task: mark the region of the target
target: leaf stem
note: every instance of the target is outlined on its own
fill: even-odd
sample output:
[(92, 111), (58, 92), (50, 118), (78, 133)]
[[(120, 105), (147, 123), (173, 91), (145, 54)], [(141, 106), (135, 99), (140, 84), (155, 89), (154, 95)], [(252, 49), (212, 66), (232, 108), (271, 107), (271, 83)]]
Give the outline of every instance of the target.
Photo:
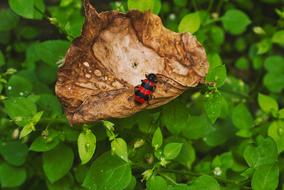
[(207, 10), (210, 14), (214, 1), (215, 0), (210, 0)]
[(173, 179), (166, 175), (162, 173), (159, 173), (159, 174), (170, 182), (174, 185), (178, 185), (178, 183), (173, 180)]
[[(229, 183), (237, 185), (242, 185), (242, 184), (247, 182), (247, 179), (242, 181), (238, 181), (230, 179), (227, 179), (213, 175), (211, 173), (211, 175), (207, 173), (197, 173), (189, 171), (180, 170), (168, 169), (164, 168), (160, 168), (159, 171), (162, 172), (167, 172), (179, 174), (183, 175), (187, 175), (191, 176), (198, 177), (202, 175), (209, 175), (213, 177), (217, 180), (223, 183)], [(251, 188), (247, 186), (242, 186), (246, 189), (251, 189)], [(160, 175), (162, 174), (160, 173), (159, 173)]]

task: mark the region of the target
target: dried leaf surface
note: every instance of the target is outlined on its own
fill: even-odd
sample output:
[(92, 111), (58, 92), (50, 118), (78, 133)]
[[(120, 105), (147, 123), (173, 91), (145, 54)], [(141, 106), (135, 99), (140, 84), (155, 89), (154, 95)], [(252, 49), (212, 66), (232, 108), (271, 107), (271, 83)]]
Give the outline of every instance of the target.
[[(159, 17), (149, 12), (143, 13), (136, 11), (131, 11), (125, 14), (113, 11), (98, 13), (88, 0), (85, 0), (85, 13), (86, 19), (81, 36), (74, 41), (67, 53), (64, 64), (58, 69), (58, 77), (55, 89), (57, 95), (63, 104), (68, 120), (72, 123), (88, 123), (103, 119), (112, 118), (121, 118), (126, 117), (144, 109), (157, 107), (166, 103), (177, 97), (188, 88), (198, 85), (204, 78), (208, 71), (208, 64), (205, 51), (196, 38), (189, 33), (176, 33), (169, 30), (164, 27)], [(158, 82), (156, 90), (153, 94), (154, 98), (148, 103), (139, 106), (134, 103), (134, 87), (140, 84), (146, 73), (155, 73), (158, 77)]]

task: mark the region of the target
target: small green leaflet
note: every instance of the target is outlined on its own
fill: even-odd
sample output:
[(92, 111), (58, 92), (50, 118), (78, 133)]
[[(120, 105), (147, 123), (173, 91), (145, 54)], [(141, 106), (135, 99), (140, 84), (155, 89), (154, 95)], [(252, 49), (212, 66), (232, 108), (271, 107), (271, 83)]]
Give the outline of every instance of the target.
[(220, 117), (222, 110), (223, 105), (225, 104), (225, 100), (222, 95), (218, 92), (214, 92), (216, 93), (209, 93), (205, 95), (205, 99), (204, 104), (205, 110), (209, 119), (210, 119), (211, 123), (215, 123), (215, 122), (219, 116)]
[(246, 30), (247, 26), (251, 23), (251, 21), (247, 15), (243, 12), (237, 9), (229, 9), (221, 18), (221, 20), (225, 29), (226, 30), (230, 33), (234, 35), (237, 35), (242, 33)]
[(48, 136), (42, 136), (42, 135), (36, 138), (33, 142), (30, 147), (30, 150), (37, 152), (45, 152), (53, 149), (60, 143), (59, 136), (59, 132), (54, 130), (48, 130)]
[(258, 103), (260, 107), (264, 112), (269, 113), (277, 112), (278, 110), (278, 105), (277, 101), (272, 98), (272, 97), (264, 95), (260, 93), (258, 95)]
[(227, 73), (225, 65), (220, 65), (215, 67), (210, 69), (210, 67), (208, 73), (206, 77), (206, 80), (209, 82), (214, 82), (216, 86), (217, 87), (221, 87), (224, 83), (227, 77)]
[(96, 147), (96, 137), (92, 132), (90, 129), (84, 129), (84, 131), (80, 133), (77, 144), (78, 144), (79, 157), (80, 157), (82, 164), (86, 164), (92, 157), (95, 151)]
[(128, 158), (127, 143), (121, 138), (115, 138), (111, 143), (112, 152), (114, 153), (119, 157), (125, 161), (128, 162)]
[(198, 31), (200, 27), (201, 23), (201, 20), (198, 12), (194, 12), (196, 13), (191, 13), (184, 16), (179, 24), (178, 28), (179, 32), (187, 32), (194, 33)]
[(164, 155), (166, 160), (171, 160), (177, 157), (179, 154), (182, 148), (183, 144), (181, 143), (169, 143), (165, 145), (163, 152)]
[(281, 31), (277, 31), (277, 32), (273, 34), (272, 41), (274, 43), (284, 46), (284, 30), (279, 30)]
[(158, 127), (154, 133), (152, 140), (152, 147), (156, 148), (154, 149), (157, 150), (161, 146), (163, 142), (163, 138), (162, 133), (160, 128)]
[(25, 127), (21, 130), (20, 134), (20, 138), (22, 138), (28, 135), (33, 131), (35, 131), (35, 126), (40, 120), (42, 116), (43, 112), (40, 112), (36, 113), (28, 124), (24, 126)]

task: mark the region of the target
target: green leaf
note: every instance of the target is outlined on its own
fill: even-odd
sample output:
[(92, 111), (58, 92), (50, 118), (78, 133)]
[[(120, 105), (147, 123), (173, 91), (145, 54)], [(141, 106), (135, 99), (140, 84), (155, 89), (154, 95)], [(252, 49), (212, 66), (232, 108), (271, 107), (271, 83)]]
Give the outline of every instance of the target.
[(92, 132), (90, 129), (86, 129), (82, 132), (81, 132), (78, 138), (78, 143), (77, 141), (78, 147), (79, 157), (80, 157), (82, 164), (86, 164), (92, 157), (95, 151), (96, 147), (96, 137)]
[(33, 123), (28, 123), (28, 124), (24, 126), (20, 133), (20, 139), (28, 135), (33, 131), (35, 131), (35, 127)]
[(283, 108), (279, 110), (279, 117), (280, 119), (284, 119), (284, 108)]
[(185, 127), (186, 129), (187, 123), (184, 121), (187, 121), (189, 114), (189, 110), (184, 103), (179, 100), (175, 100), (168, 104), (164, 106), (163, 105), (161, 116), (161, 121), (172, 134), (179, 134)]
[(253, 190), (276, 190), (278, 185), (279, 177), (279, 168), (277, 164), (273, 164), (269, 165), (264, 165), (257, 168), (253, 175), (252, 180), (252, 186)]
[(184, 129), (182, 135), (188, 138), (189, 139), (198, 139), (204, 137), (210, 133), (213, 129), (212, 125), (206, 115), (202, 115), (198, 116), (190, 116), (187, 121), (188, 122), (183, 122), (188, 124), (187, 125)]
[(69, 172), (67, 175), (58, 181), (54, 183), (51, 184), (51, 183), (47, 181), (47, 184), (48, 190), (72, 190), (70, 189), (75, 190), (83, 190), (85, 189), (80, 189), (74, 188), (77, 186), (75, 186), (73, 177)]
[(204, 176), (201, 176), (194, 180), (190, 186), (189, 190), (200, 190), (204, 189), (209, 190), (220, 190), (220, 186), (216, 180), (212, 177), (207, 175), (202, 175)]
[(174, 160), (181, 164), (187, 167), (187, 168), (191, 168), (192, 164), (195, 160), (196, 159), (196, 155), (194, 147), (191, 144), (191, 143), (183, 139), (184, 140), (176, 141), (183, 143), (182, 149), (181, 150), (179, 154)]
[(23, 168), (16, 167), (9, 165), (5, 163), (1, 163), (3, 164), (0, 164), (0, 183), (3, 188), (10, 188), (17, 187), (23, 184), (25, 181), (27, 177), (27, 173), (25, 169)]
[(154, 2), (153, 8), (152, 11), (153, 13), (158, 15), (161, 9), (162, 4), (161, 1), (162, 0), (153, 0)]
[(249, 69), (249, 62), (248, 58), (244, 57), (239, 57), (241, 58), (238, 58), (235, 64), (237, 68), (241, 70), (245, 70)]
[(234, 163), (234, 159), (232, 153), (233, 152), (227, 152), (220, 155), (218, 155), (213, 159), (212, 163), (212, 167), (217, 168), (215, 167), (220, 167), (221, 169), (226, 170), (232, 168)]
[(216, 45), (219, 45), (223, 44), (225, 37), (225, 36), (224, 32), (222, 28), (217, 26), (212, 26), (210, 31), (210, 35), (213, 41)]
[(33, 131), (35, 131), (35, 126), (40, 120), (43, 114), (43, 112), (39, 112), (35, 114), (31, 120), (31, 122), (24, 126), (25, 127), (21, 130), (20, 137), (21, 138), (22, 138), (28, 135)]
[(239, 10), (235, 9), (231, 9), (227, 11), (226, 12), (221, 18), (221, 20), (225, 29), (226, 30), (230, 33), (234, 35), (237, 35), (242, 33), (246, 30), (247, 26), (251, 23), (251, 21), (247, 15), (243, 12)]
[(83, 183), (83, 187), (84, 187), (91, 190), (122, 190), (127, 187), (130, 182), (132, 177), (131, 172), (130, 164), (121, 159), (115, 155), (111, 155), (108, 151), (94, 161), (87, 174), (85, 179)]
[(212, 53), (207, 55), (209, 64), (210, 64), (210, 69), (212, 69), (223, 64), (222, 61), (222, 60), (219, 54), (217, 53)]
[(154, 5), (154, 0), (128, 0), (128, 9), (131, 10), (138, 10), (143, 12), (148, 11), (148, 10), (153, 11)]
[[(264, 139), (260, 139), (258, 143), (257, 147), (251, 146), (247, 146), (244, 152), (244, 158), (250, 167), (254, 167), (255, 168), (262, 165), (271, 164), (275, 163), (277, 160), (278, 154), (277, 147), (274, 141), (270, 138), (266, 138)], [(269, 155), (268, 153), (269, 151)]]
[(32, 19), (40, 19), (44, 16), (41, 14), (44, 14), (45, 6), (43, 0), (24, 0), (26, 1), (18, 0), (9, 0), (9, 5), (14, 12), (19, 15), (25, 18)]
[(278, 111), (278, 105), (277, 101), (272, 98), (272, 97), (259, 93), (258, 96), (258, 103), (260, 107), (263, 111), (267, 113), (276, 112)]
[(114, 153), (119, 157), (125, 161), (128, 162), (128, 158), (127, 143), (121, 138), (115, 138), (111, 143), (112, 152)]
[(277, 32), (273, 34), (272, 41), (274, 43), (284, 46), (284, 30), (279, 30), (281, 31), (277, 31)]
[(33, 87), (31, 82), (27, 79), (21, 76), (17, 75), (13, 75), (9, 80), (8, 82), (8, 86), (6, 91), (9, 97), (10, 96), (25, 96), (31, 93)]
[(234, 108), (232, 112), (232, 120), (235, 127), (239, 129), (247, 129), (252, 127), (253, 125), (253, 118), (249, 110), (248, 109), (245, 105), (241, 103)]
[(257, 54), (260, 54), (258, 55), (266, 53), (271, 50), (272, 46), (272, 44), (270, 38), (264, 38), (266, 39), (262, 39), (261, 41), (256, 44), (257, 48)]
[(69, 46), (69, 42), (62, 40), (50, 40), (42, 42), (36, 46), (35, 51), (36, 55), (39, 59), (52, 66), (56, 66), (59, 60), (64, 58), (66, 52)]
[(268, 57), (265, 59), (264, 65), (266, 70), (270, 73), (278, 74), (282, 74), (284, 71), (284, 58), (281, 56), (277, 55), (273, 55)]
[[(0, 21), (1, 19), (0, 26), (0, 31), (10, 31), (10, 30), (15, 28), (18, 25), (19, 21), (19, 17), (15, 14), (9, 9), (2, 9), (1, 7), (0, 12)], [(1, 62), (0, 64), (1, 66)]]
[(265, 75), (263, 83), (264, 85), (269, 91), (277, 93), (281, 92), (284, 88), (284, 75), (282, 74), (278, 74), (280, 75), (273, 73), (269, 73)]
[(238, 131), (236, 133), (237, 136), (245, 138), (248, 138), (252, 136), (252, 133), (249, 129), (245, 128), (246, 129), (241, 129)]
[(161, 146), (163, 142), (163, 138), (162, 133), (159, 127), (158, 127), (154, 133), (152, 140), (152, 147), (156, 148), (154, 149), (156, 150), (161, 147)]
[(208, 145), (212, 147), (214, 147), (225, 143), (226, 141), (236, 135), (232, 132), (234, 132), (232, 127), (228, 127), (224, 125), (217, 126), (212, 129), (203, 139), (204, 142)]
[(40, 94), (40, 98), (37, 103), (38, 107), (40, 110), (44, 110), (45, 114), (52, 117), (53, 116), (57, 116), (62, 114), (62, 107), (60, 103), (55, 95), (47, 94)]
[(177, 157), (179, 154), (182, 148), (183, 144), (181, 143), (169, 143), (165, 145), (163, 152), (164, 155), (166, 160), (171, 160)]
[(283, 90), (284, 88), (284, 74), (283, 76), (284, 70), (284, 59), (282, 56), (274, 55), (267, 58), (266, 57), (264, 64), (265, 68), (268, 72), (265, 76), (263, 82), (264, 86), (270, 90), (272, 92), (279, 92)]
[(271, 123), (268, 129), (268, 136), (269, 136), (275, 141), (277, 145), (278, 153), (282, 153), (280, 152), (284, 151), (284, 122), (281, 120), (277, 120), (279, 121), (275, 121)]
[(13, 142), (2, 143), (0, 149), (0, 153), (7, 162), (12, 165), (19, 166), (23, 165), (25, 163), (28, 153), (28, 149), (26, 145), (18, 141), (11, 141)]
[(224, 83), (227, 76), (227, 73), (225, 65), (220, 65), (218, 66), (210, 69), (209, 67), (209, 71), (206, 77), (206, 79), (208, 82), (212, 82), (216, 83), (216, 87), (221, 87)]
[(40, 136), (36, 138), (33, 142), (30, 147), (30, 150), (37, 152), (45, 152), (54, 149), (60, 142), (59, 138), (58, 137), (58, 132), (57, 132), (50, 130), (49, 130), (47, 138), (46, 136)]
[(19, 126), (24, 126), (31, 121), (31, 120), (35, 113), (36, 114), (37, 109), (35, 103), (37, 100), (37, 98), (33, 96), (28, 96), (30, 97), (11, 97), (4, 101), (5, 109), (5, 110), (11, 119), (15, 121)]
[(71, 168), (73, 164), (74, 156), (73, 152), (71, 148), (63, 144), (61, 144), (54, 149), (48, 152), (44, 152), (43, 155), (43, 169), (45, 174), (50, 182), (53, 183), (57, 181), (63, 177), (68, 173)]
[(181, 32), (187, 32), (194, 33), (199, 30), (201, 24), (201, 20), (198, 12), (194, 12), (196, 13), (191, 13), (184, 16), (180, 22), (178, 27), (178, 31)]
[(159, 176), (152, 176), (147, 182), (146, 184), (147, 190), (166, 190), (167, 188), (167, 183), (165, 179)]
[(133, 176), (132, 175), (131, 181), (128, 185), (124, 190), (135, 190), (135, 189), (137, 182), (135, 177)]
[(215, 122), (219, 116), (220, 117), (223, 106), (225, 100), (222, 95), (218, 92), (214, 92), (216, 93), (209, 93), (205, 95), (204, 107), (208, 117), (212, 123), (216, 123)]

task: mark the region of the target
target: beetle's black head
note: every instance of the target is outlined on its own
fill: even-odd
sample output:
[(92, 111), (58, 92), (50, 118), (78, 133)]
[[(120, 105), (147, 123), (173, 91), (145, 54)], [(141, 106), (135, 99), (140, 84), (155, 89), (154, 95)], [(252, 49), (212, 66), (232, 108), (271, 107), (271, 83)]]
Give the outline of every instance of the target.
[(155, 74), (151, 73), (147, 75), (146, 74), (146, 78), (152, 82), (157, 83), (157, 76)]

